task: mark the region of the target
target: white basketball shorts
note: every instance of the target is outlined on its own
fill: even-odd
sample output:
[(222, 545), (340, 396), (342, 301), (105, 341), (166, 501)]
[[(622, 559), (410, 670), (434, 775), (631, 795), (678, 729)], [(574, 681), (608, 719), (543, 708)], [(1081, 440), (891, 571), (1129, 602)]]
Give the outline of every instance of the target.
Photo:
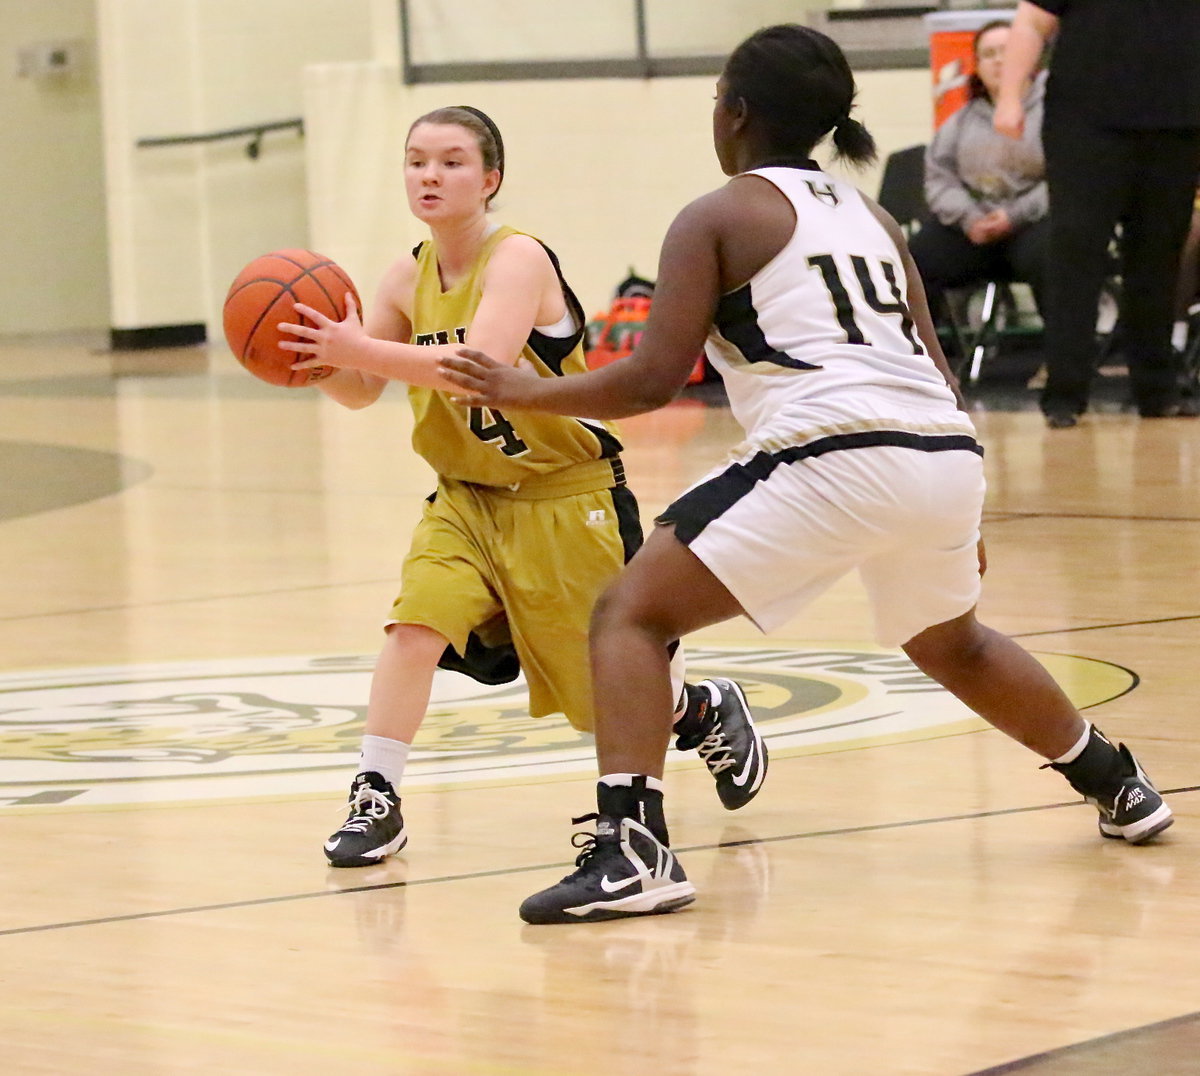
[(980, 592), (977, 546), (985, 486), (981, 448), (967, 435), (923, 435), (894, 431), (828, 438), (771, 453), (761, 451), (715, 470), (677, 499), (656, 521), (675, 524), (675, 533), (740, 602), (747, 616), (764, 632), (778, 628), (849, 571), (857, 569), (865, 586), (873, 615), (876, 641), (887, 647), (900, 646), (930, 626), (958, 617), (975, 606)]

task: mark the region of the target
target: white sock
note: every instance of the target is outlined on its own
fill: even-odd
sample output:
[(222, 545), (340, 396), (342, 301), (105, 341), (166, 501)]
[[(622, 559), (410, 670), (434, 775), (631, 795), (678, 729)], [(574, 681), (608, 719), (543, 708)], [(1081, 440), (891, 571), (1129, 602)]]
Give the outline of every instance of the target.
[(403, 773), (411, 745), (394, 739), (367, 734), (362, 739), (359, 772), (372, 771), (381, 774), (394, 788), (398, 787)]
[(640, 776), (644, 777), (647, 789), (660, 791), (664, 790), (662, 780), (646, 775), (637, 775), (629, 773), (616, 773), (600, 776), (600, 782), (610, 787), (632, 787), (634, 777)]
[(1171, 338), (1172, 346), (1177, 350), (1183, 350), (1187, 344), (1188, 322), (1185, 320), (1176, 320), (1173, 325)]
[(1085, 721), (1085, 728), (1081, 737), (1068, 751), (1058, 758), (1051, 760), (1056, 764), (1062, 765), (1072, 762), (1082, 754), (1090, 739), (1092, 727), (1091, 723)]
[(670, 661), (669, 670), (671, 682), (672, 698), (677, 699), (675, 714), (676, 718), (682, 714), (687, 702), (686, 694), (684, 690), (685, 684), (686, 663), (682, 643), (676, 647), (675, 652)]

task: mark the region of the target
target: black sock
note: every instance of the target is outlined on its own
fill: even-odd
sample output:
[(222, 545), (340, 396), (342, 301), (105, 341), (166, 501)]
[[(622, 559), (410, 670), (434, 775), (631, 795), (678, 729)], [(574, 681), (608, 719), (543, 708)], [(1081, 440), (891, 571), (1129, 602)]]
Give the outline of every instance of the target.
[(1051, 763), (1050, 767), (1063, 774), (1074, 789), (1085, 796), (1109, 798), (1116, 795), (1125, 779), (1132, 775), (1132, 769), (1124, 753), (1120, 752), (1100, 731), (1093, 726), (1086, 746), (1081, 754), (1071, 762), (1063, 764)]
[(680, 750), (691, 750), (698, 746), (708, 733), (710, 722), (708, 718), (712, 700), (709, 691), (705, 688), (685, 683), (684, 692), (686, 702), (683, 712), (673, 725), (673, 732), (679, 737), (676, 747)]
[(646, 787), (646, 776), (634, 776), (630, 785), (610, 785), (600, 781), (597, 787), (597, 801), (599, 814), (615, 818), (630, 818), (647, 827), (659, 842), (667, 846), (669, 842), (663, 807), (663, 791)]

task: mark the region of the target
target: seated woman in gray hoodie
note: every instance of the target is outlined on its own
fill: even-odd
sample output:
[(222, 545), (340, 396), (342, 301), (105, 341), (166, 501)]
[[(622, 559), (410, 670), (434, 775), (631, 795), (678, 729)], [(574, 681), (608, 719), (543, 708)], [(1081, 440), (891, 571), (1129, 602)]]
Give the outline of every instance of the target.
[(1026, 118), (1024, 136), (1019, 142), (997, 133), (993, 126), (993, 97), (998, 89), (1003, 55), (1010, 30), (1008, 21), (998, 20), (985, 24), (974, 36), (975, 71), (970, 77), (968, 101), (938, 129), (926, 151), (925, 194), (931, 215), (909, 242), (935, 317), (945, 318), (944, 290), (990, 279), (1018, 280), (1030, 284), (1040, 312), (1046, 261), (1048, 233), (1048, 200), (1041, 136), (1044, 72), (1031, 82), (1025, 97)]

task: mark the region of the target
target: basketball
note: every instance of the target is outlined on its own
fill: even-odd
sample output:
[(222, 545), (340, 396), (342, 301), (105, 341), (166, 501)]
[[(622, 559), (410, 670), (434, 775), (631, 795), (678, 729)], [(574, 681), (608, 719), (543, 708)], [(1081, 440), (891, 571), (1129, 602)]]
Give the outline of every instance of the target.
[(329, 258), (305, 249), (284, 249), (260, 256), (249, 263), (235, 278), (224, 301), (223, 324), (225, 337), (236, 358), (251, 374), (275, 386), (300, 387), (329, 376), (334, 370), (328, 366), (293, 371), (290, 365), (306, 356), (279, 348), (280, 340), (296, 341), (300, 338), (278, 331), (279, 322), (306, 323), (293, 304), (300, 301), (336, 321), (346, 318), (345, 294), (352, 293), (361, 317), (361, 300), (348, 274)]

